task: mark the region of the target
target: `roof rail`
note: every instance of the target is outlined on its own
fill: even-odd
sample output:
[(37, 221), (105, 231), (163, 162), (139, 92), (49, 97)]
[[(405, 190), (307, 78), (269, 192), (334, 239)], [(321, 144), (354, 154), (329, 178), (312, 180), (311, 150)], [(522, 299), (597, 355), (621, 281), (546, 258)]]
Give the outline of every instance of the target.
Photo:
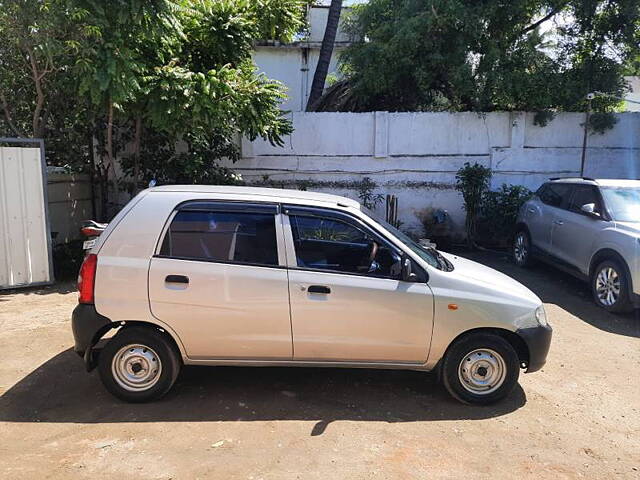
[(593, 178), (589, 177), (583, 177), (553, 177), (549, 179), (550, 181), (561, 180), (574, 180), (579, 179), (591, 181), (597, 181)]

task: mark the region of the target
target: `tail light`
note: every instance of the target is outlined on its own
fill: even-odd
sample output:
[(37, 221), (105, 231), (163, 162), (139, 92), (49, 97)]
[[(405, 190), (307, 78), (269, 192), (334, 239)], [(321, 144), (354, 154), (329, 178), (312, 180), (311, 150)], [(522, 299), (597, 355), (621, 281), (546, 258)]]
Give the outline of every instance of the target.
[(80, 229), (81, 233), (81, 234), (87, 237), (98, 236), (104, 231), (104, 229), (93, 227), (84, 227)]
[(93, 254), (89, 254), (85, 259), (81, 266), (78, 278), (79, 303), (84, 304), (90, 304), (94, 303), (94, 293), (95, 279), (97, 264), (97, 255)]

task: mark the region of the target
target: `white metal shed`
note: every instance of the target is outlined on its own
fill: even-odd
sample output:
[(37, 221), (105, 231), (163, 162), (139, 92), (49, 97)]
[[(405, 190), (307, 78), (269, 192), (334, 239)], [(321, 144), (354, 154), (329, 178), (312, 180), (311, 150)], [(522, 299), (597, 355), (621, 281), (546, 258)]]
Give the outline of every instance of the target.
[(0, 138), (0, 145), (7, 144), (17, 146), (0, 146), (0, 289), (47, 284), (53, 282), (51, 239), (49, 226), (46, 181), (46, 167), (44, 153), (44, 141), (36, 139)]

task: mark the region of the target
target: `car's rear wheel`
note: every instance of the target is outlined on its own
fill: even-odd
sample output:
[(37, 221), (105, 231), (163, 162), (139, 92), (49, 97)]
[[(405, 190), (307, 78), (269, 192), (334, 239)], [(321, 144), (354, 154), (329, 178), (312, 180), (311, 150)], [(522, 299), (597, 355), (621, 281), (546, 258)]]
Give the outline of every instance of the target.
[(130, 327), (122, 330), (108, 342), (100, 354), (98, 368), (101, 379), (106, 389), (116, 397), (129, 402), (144, 402), (159, 399), (168, 392), (175, 382), (180, 369), (180, 359), (178, 354), (168, 338), (161, 331), (148, 327)]
[(526, 267), (530, 266), (532, 262), (531, 253), (531, 244), (529, 236), (526, 230), (519, 230), (514, 238), (513, 253), (514, 262), (521, 267)]
[(520, 363), (517, 354), (512, 346), (500, 336), (489, 333), (473, 333), (462, 338), (452, 344), (444, 358), (442, 376), (444, 385), (451, 395), (458, 400), (464, 403), (484, 405), (497, 402), (509, 395), (517, 383), (519, 376)]
[(618, 313), (631, 311), (633, 307), (629, 295), (628, 281), (626, 271), (618, 261), (614, 260), (606, 260), (598, 265), (593, 272), (591, 279), (591, 284), (593, 296), (597, 305), (611, 312)]

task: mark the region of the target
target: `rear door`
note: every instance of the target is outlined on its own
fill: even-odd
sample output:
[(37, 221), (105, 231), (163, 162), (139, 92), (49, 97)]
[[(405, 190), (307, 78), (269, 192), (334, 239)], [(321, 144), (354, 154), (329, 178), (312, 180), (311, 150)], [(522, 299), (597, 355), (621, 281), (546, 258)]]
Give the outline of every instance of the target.
[(570, 191), (570, 185), (557, 183), (548, 183), (539, 190), (537, 195), (538, 199), (534, 205), (527, 205), (527, 221), (531, 234), (534, 246), (548, 253), (552, 253), (552, 235), (557, 213), (562, 211), (568, 203)]
[(152, 259), (149, 272), (149, 295), (152, 314), (172, 327), (180, 337), (190, 359), (292, 359), (292, 350), (287, 273), (283, 242), (282, 226), (278, 205), (235, 202), (219, 202), (201, 201), (183, 204), (174, 213), (156, 254)]
[(290, 286), (294, 360), (357, 362), (425, 363), (428, 354), (433, 322), (433, 298), (424, 274), (420, 282), (404, 282), (399, 279), (398, 262), (401, 252), (357, 219), (345, 214), (323, 209), (308, 209), (291, 207), (284, 218), (287, 244)]

